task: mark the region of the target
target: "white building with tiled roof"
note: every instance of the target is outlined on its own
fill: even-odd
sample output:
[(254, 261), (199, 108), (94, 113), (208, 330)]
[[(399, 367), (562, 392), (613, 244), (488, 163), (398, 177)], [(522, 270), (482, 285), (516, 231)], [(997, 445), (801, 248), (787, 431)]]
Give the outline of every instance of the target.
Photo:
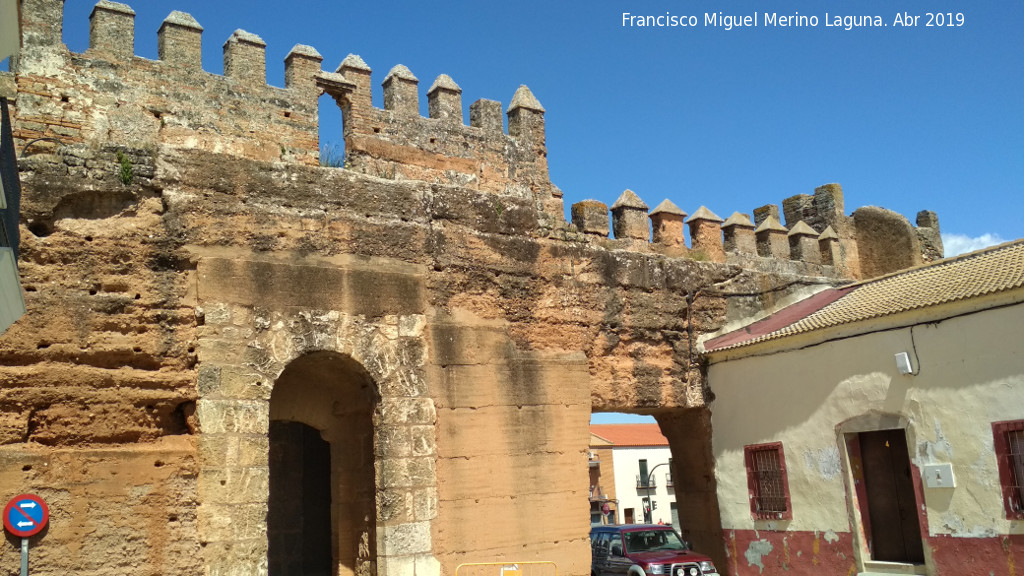
[[(615, 502), (610, 506), (611, 514), (607, 519), (609, 523), (624, 524), (645, 522), (645, 511), (650, 501), (651, 507), (647, 521), (654, 523), (673, 524), (678, 528), (678, 516), (675, 512), (676, 503), (670, 468), (671, 454), (668, 441), (662, 434), (658, 424), (615, 424), (591, 425), (592, 451), (600, 454), (601, 475), (607, 477), (610, 470), (614, 481), (601, 487), (613, 486), (613, 498)], [(592, 521), (597, 522), (603, 519), (592, 514)]]
[(818, 294), (748, 326), (702, 342), (710, 363), (707, 378), (716, 398), (711, 407), (718, 500), (732, 575), (855, 574), (1012, 574), (1024, 552), (1024, 239)]

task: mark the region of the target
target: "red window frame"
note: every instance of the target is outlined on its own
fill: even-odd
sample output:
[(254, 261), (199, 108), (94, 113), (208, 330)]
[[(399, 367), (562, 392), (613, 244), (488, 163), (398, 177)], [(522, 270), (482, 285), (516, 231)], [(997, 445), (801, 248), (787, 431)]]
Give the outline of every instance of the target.
[(783, 446), (781, 442), (744, 446), (744, 455), (748, 484), (748, 492), (751, 514), (754, 519), (775, 520), (792, 520), (792, 509)]
[(1000, 485), (1002, 494), (1002, 501), (1006, 518), (1019, 520), (1024, 519), (1024, 420), (996, 422), (992, 424), (995, 452), (997, 459)]

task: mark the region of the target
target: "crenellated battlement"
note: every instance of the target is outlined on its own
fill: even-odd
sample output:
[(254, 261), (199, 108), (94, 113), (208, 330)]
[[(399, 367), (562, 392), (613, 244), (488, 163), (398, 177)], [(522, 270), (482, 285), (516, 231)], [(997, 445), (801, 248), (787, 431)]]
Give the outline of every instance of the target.
[(224, 76), (202, 70), (203, 27), (189, 13), (171, 11), (158, 28), (158, 60), (135, 56), (135, 11), (126, 4), (102, 0), (91, 11), (89, 48), (82, 54), (71, 53), (62, 42), (64, 0), (22, 0), (23, 49), (13, 66), (17, 84), (15, 138), (23, 142), (43, 138), (70, 144), (150, 146), (164, 145), (202, 149), (260, 160), (317, 164), (319, 159), (318, 108), (314, 79), (323, 58), (312, 48), (297, 45), (285, 60), (286, 87), (282, 88), (266, 85), (265, 43), (258, 35), (237, 29), (224, 43)]
[(383, 109), (374, 105), (372, 92), (373, 70), (358, 56), (350, 53), (333, 73), (319, 72), (316, 77), (317, 85), (336, 100), (343, 113), (348, 168), (373, 175), (465, 185), (484, 191), (536, 198), (542, 211), (558, 219), (562, 213), (561, 192), (550, 183), (547, 166), (543, 107), (525, 84), (519, 87), (505, 112), (508, 118), (508, 134), (504, 133), (501, 103), (481, 98), (469, 106), (470, 125), (463, 122), (462, 89), (450, 76), (443, 74), (437, 77), (426, 92), (428, 117), (420, 115), (420, 81), (410, 69), (400, 64), (393, 67), (383, 78)]
[[(500, 102), (481, 98), (468, 106), (468, 125), (464, 120), (462, 89), (452, 77), (441, 73), (425, 91), (427, 116), (421, 115), (420, 80), (406, 65), (394, 65), (382, 78), (383, 99), (378, 108), (373, 95), (374, 70), (359, 56), (350, 53), (333, 72), (323, 70), (323, 57), (313, 46), (295, 45), (284, 59), (285, 87), (267, 85), (266, 43), (256, 34), (238, 29), (223, 42), (224, 75), (204, 71), (202, 59), (203, 26), (186, 12), (172, 11), (157, 29), (159, 60), (135, 56), (135, 11), (124, 3), (100, 0), (90, 14), (90, 46), (84, 54), (71, 53), (61, 40), (64, 0), (22, 0), (23, 50), (16, 63), (16, 138), (24, 143), (41, 138), (96, 147), (171, 148), (196, 149), (261, 161), (315, 165), (319, 163), (319, 97), (326, 94), (334, 99), (343, 118), (347, 170), (380, 178), (441, 183), (533, 203), (542, 231), (565, 227), (561, 191), (550, 182), (547, 161), (544, 108), (527, 86), (519, 86), (504, 111)], [(754, 209), (751, 217), (738, 211), (725, 220), (703, 206), (690, 215), (666, 199), (648, 214), (649, 206), (629, 189), (610, 207), (592, 200), (572, 206), (572, 221), (584, 237), (607, 238), (611, 229), (619, 246), (754, 268), (772, 267), (781, 262), (798, 274), (859, 278), (942, 257), (937, 216), (923, 211), (916, 227), (897, 214), (876, 208), (862, 209), (846, 217), (841, 186), (831, 183), (808, 193)], [(683, 235), (689, 228), (690, 246)]]
[[(813, 195), (802, 194), (786, 198), (782, 203), (786, 224), (781, 223), (778, 205), (770, 204), (753, 209), (754, 218), (736, 211), (726, 221), (702, 205), (690, 216), (667, 198), (648, 214), (648, 205), (633, 191), (626, 189), (611, 208), (593, 199), (574, 204), (571, 209), (572, 222), (580, 232), (595, 238), (607, 238), (611, 229), (615, 240), (632, 249), (654, 249), (674, 256), (734, 264), (753, 269), (771, 268), (783, 263), (795, 273), (820, 276), (869, 277), (941, 258), (943, 253), (937, 214), (925, 210), (918, 214), (916, 227), (899, 214), (877, 207), (860, 208), (849, 217), (844, 214), (843, 190), (839, 184), (831, 183), (816, 188)], [(684, 224), (689, 227), (690, 245), (685, 245)]]
[(333, 73), (322, 70), (323, 56), (313, 47), (297, 44), (285, 58), (285, 88), (267, 85), (266, 43), (256, 34), (238, 29), (223, 43), (224, 75), (204, 71), (202, 58), (203, 26), (186, 12), (172, 11), (158, 29), (158, 61), (135, 56), (135, 10), (123, 3), (99, 0), (90, 16), (90, 48), (83, 54), (71, 53), (62, 42), (63, 0), (24, 0), (22, 9), (24, 50), (15, 67), (18, 84), (18, 140), (50, 138), (66, 143), (130, 143), (134, 146), (163, 145), (202, 149), (259, 160), (317, 164), (319, 160), (318, 98), (326, 92), (336, 100), (343, 118), (347, 168), (375, 176), (465, 185), (482, 191), (536, 199), (539, 208), (552, 219), (561, 220), (561, 192), (550, 183), (546, 160), (543, 108), (526, 86), (519, 87), (507, 109), (509, 133), (504, 133), (501, 103), (482, 99), (469, 106), (470, 125), (464, 125), (460, 86), (450, 77), (442, 73), (426, 91), (428, 117), (420, 115), (419, 80), (405, 65), (395, 65), (383, 79), (383, 108), (375, 107), (372, 95), (372, 70), (359, 56), (349, 55)]

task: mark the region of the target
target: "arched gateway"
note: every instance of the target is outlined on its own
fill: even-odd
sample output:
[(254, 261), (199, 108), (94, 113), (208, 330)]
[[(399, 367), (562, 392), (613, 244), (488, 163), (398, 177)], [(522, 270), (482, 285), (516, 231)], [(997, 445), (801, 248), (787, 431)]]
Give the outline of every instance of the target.
[(376, 548), (373, 415), (380, 403), (378, 389), (362, 366), (347, 356), (331, 352), (314, 352), (300, 357), (288, 364), (276, 382), (271, 396), (269, 440), (268, 562), (270, 576), (357, 574), (373, 574)]

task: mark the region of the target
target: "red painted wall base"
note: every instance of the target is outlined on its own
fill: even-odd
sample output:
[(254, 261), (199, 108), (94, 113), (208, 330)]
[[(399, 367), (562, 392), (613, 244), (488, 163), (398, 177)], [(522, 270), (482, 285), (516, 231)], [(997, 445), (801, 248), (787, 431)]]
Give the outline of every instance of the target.
[(728, 566), (718, 568), (723, 573), (732, 576), (845, 576), (856, 572), (851, 533), (844, 533), (755, 531), (751, 530), (724, 530)]
[[(721, 573), (733, 576), (852, 576), (858, 572), (853, 553), (852, 535), (848, 533), (787, 532), (743, 530), (724, 530), (727, 565), (718, 567)], [(966, 574), (977, 574), (987, 576), (1024, 576), (1024, 534), (978, 538), (963, 538), (946, 536), (930, 537), (926, 539), (928, 563), (934, 576), (962, 576)]]

